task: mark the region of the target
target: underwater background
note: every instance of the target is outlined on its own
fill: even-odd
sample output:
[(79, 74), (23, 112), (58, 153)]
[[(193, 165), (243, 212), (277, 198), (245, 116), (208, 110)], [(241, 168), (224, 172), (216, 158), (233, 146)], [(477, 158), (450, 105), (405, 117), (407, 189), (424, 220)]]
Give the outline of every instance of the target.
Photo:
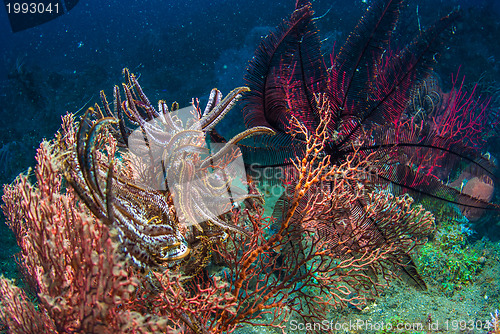
[[(182, 108), (190, 104), (192, 97), (198, 97), (205, 104), (211, 89), (216, 87), (225, 95), (235, 87), (245, 85), (244, 77), (248, 64), (261, 40), (294, 9), (294, 1), (231, 1), (223, 0), (201, 1), (104, 1), (91, 0), (79, 2), (71, 11), (59, 18), (36, 27), (15, 33), (11, 31), (6, 10), (0, 10), (0, 156), (0, 184), (9, 184), (19, 174), (35, 164), (34, 156), (41, 139), (51, 139), (60, 126), (61, 116), (69, 112), (82, 115), (88, 107), (99, 101), (99, 90), (112, 97), (112, 86), (122, 81), (122, 69), (126, 67), (138, 77), (144, 91), (152, 102), (162, 99), (170, 103), (177, 100)], [(424, 276), (440, 282), (424, 294), (414, 295), (403, 284), (395, 283), (359, 315), (354, 309), (342, 310), (337, 316), (346, 319), (358, 316), (397, 323), (408, 319), (425, 321), (437, 318), (450, 320), (489, 319), (489, 314), (500, 307), (500, 224), (498, 216), (488, 215), (476, 222), (453, 229), (436, 238), (442, 241), (439, 247), (427, 247), (422, 251), (421, 270)], [(401, 48), (420, 30), (460, 5), (462, 16), (435, 69), (444, 92), (452, 88), (452, 75), (464, 76), (470, 88), (477, 83), (481, 97), (488, 97), (490, 112), (500, 114), (500, 0), (452, 0), (442, 1), (421, 0), (405, 2), (392, 44)], [(372, 1), (332, 1), (312, 1), (325, 55), (341, 45)], [(0, 226), (0, 273), (9, 278), (20, 278), (14, 256), (19, 251), (14, 235), (3, 222)], [(431, 264), (445, 261), (439, 252), (455, 252), (473, 257), (457, 259), (457, 267), (465, 265), (467, 269), (459, 279), (442, 279)], [(227, 138), (245, 130), (241, 109), (237, 105), (217, 126), (217, 130)], [(488, 141), (486, 149), (496, 160), (500, 159), (500, 129)], [(492, 201), (498, 204), (500, 197), (496, 188)], [(480, 330), (465, 330), (461, 333), (487, 333)]]

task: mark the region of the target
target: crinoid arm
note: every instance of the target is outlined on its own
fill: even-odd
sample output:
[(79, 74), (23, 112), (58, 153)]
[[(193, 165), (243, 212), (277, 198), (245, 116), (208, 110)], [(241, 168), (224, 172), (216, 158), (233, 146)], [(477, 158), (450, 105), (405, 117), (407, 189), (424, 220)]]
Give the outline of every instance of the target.
[[(160, 101), (157, 109), (152, 105), (142, 90), (135, 76), (125, 69), (124, 97), (120, 96), (118, 88), (114, 90), (114, 111), (110, 107), (105, 94), (101, 92), (102, 108), (97, 105), (83, 116), (74, 135), (73, 151), (66, 160), (68, 181), (91, 212), (116, 230), (116, 235), (126, 254), (140, 267), (159, 266), (171, 267), (180, 265), (188, 272), (198, 271), (206, 261), (213, 243), (219, 242), (227, 236), (226, 232), (248, 235), (245, 227), (237, 225), (224, 213), (230, 212), (237, 202), (254, 196), (240, 186), (246, 175), (237, 143), (244, 138), (257, 134), (274, 134), (271, 129), (261, 126), (249, 129), (237, 135), (227, 143), (207, 145), (206, 136), (248, 89), (244, 87), (236, 88), (225, 97), (216, 89), (212, 90), (208, 103), (204, 111), (200, 110), (198, 101), (194, 99), (191, 107), (179, 109), (176, 104), (169, 110), (165, 101)], [(123, 143), (126, 149), (117, 149)]]
[(129, 256), (140, 266), (153, 266), (174, 264), (189, 255), (190, 250), (185, 239), (170, 216), (168, 199), (161, 192), (148, 189), (143, 189), (125, 181), (123, 173), (119, 170), (127, 167), (114, 158), (116, 142), (107, 130), (107, 126), (118, 121), (109, 117), (96, 120), (89, 119), (94, 110), (89, 110), (81, 120), (76, 137), (75, 157), (76, 161), (66, 158), (67, 169), (66, 178), (82, 200), (94, 215), (116, 229), (118, 238)]

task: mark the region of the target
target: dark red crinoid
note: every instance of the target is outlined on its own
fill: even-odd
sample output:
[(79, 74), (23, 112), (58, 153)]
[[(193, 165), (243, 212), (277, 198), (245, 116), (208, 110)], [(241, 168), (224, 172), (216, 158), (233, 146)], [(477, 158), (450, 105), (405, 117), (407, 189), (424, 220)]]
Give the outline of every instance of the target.
[(399, 52), (390, 51), (390, 38), (398, 20), (402, 4), (401, 0), (376, 0), (357, 25), (337, 54), (332, 53), (327, 61), (321, 54), (321, 46), (310, 3), (298, 0), (291, 16), (263, 40), (250, 64), (246, 78), (250, 92), (244, 96), (245, 103), (243, 114), (247, 126), (269, 126), (277, 132), (276, 136), (257, 139), (254, 145), (242, 147), (247, 162), (262, 167), (280, 167), (289, 165), (294, 158), (304, 155), (304, 144), (301, 138), (293, 138), (288, 134), (291, 117), (297, 118), (311, 131), (317, 127), (319, 120), (314, 94), (323, 93), (328, 96), (332, 115), (329, 126), (329, 139), (324, 148), (333, 163), (342, 161), (356, 150), (367, 155), (375, 152), (377, 163), (376, 173), (381, 181), (392, 186), (391, 191), (397, 193), (410, 192), (413, 197), (424, 196), (456, 204), (462, 207), (498, 210), (498, 206), (460, 191), (448, 183), (450, 175), (458, 175), (465, 170), (470, 176), (494, 178), (494, 164), (465, 140), (461, 143), (454, 137), (446, 136), (431, 126), (426, 126), (435, 115), (419, 118), (412, 114), (410, 106), (419, 92), (418, 87), (428, 79), (442, 47), (444, 38), (450, 31), (459, 14), (455, 11), (437, 21), (434, 25), (424, 30)]

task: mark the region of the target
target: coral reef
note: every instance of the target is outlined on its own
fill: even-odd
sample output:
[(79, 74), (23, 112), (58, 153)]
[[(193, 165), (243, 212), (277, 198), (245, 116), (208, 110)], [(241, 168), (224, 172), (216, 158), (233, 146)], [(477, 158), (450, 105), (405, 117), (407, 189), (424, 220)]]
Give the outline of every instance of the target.
[(420, 250), (417, 262), (420, 272), (426, 277), (435, 280), (442, 290), (448, 293), (452, 293), (455, 289), (459, 289), (475, 280), (476, 276), (481, 269), (481, 254), (470, 247), (467, 242), (467, 238), (472, 234), (472, 231), (464, 225), (458, 226), (450, 224), (439, 229), (436, 233), (433, 240), (424, 245)]
[[(408, 196), (399, 198), (377, 190), (367, 171), (371, 162), (363, 155), (353, 153), (351, 159), (340, 165), (332, 165), (328, 157), (321, 154), (329, 112), (326, 96), (317, 96), (317, 102), (323, 121), (317, 131), (310, 133), (298, 120), (293, 124), (294, 134), (305, 136), (309, 156), (296, 162), (293, 183), (282, 199), (277, 231), (270, 235), (266, 232), (272, 221), (262, 216), (263, 210), (255, 195), (248, 197), (239, 208), (209, 219), (199, 226), (163, 225), (179, 218), (175, 207), (163, 215), (157, 211), (170, 207), (157, 205), (172, 195), (166, 190), (145, 189), (124, 181), (124, 177), (145, 165), (115, 145), (119, 142), (112, 135), (122, 136), (112, 125), (120, 119), (90, 118), (91, 110), (76, 124), (72, 115), (64, 116), (62, 129), (53, 141), (42, 143), (37, 155), (36, 186), (24, 174), (5, 189), (3, 209), (22, 249), (20, 263), (35, 300), (31, 301), (10, 281), (2, 279), (2, 322), (13, 332), (89, 332), (96, 331), (145, 332), (157, 330), (173, 330), (200, 333), (230, 331), (245, 323), (280, 327), (293, 312), (306, 319), (321, 319), (331, 306), (362, 305), (368, 296), (375, 294), (398, 275), (390, 269), (395, 265), (406, 266), (397, 261), (433, 229), (433, 215), (414, 204)], [(208, 277), (204, 268), (210, 258), (224, 268), (221, 274)], [(135, 78), (129, 74), (127, 87), (142, 92)], [(385, 234), (371, 230), (368, 221), (376, 221)], [(365, 207), (365, 213), (357, 213), (352, 203)], [(184, 246), (178, 241), (170, 241), (172, 236), (184, 237)], [(167, 109), (161, 109), (164, 117), (174, 116)], [(317, 217), (306, 217), (309, 212), (322, 213)], [(181, 255), (172, 249), (190, 249)], [(84, 127), (92, 130), (83, 137)], [(158, 253), (154, 247), (160, 240)], [(218, 236), (224, 232), (226, 240)], [(195, 262), (198, 270), (191, 269)]]
[[(490, 201), (494, 186), (494, 161), (481, 151), (481, 131), (485, 126), (487, 103), (463, 91), (463, 83), (446, 95), (429, 74), (441, 43), (440, 35), (455, 21), (457, 13), (450, 14), (422, 33), (401, 52), (393, 54), (388, 43), (402, 7), (401, 1), (386, 0), (374, 2), (338, 54), (331, 56), (331, 67), (325, 67), (310, 4), (299, 0), (290, 18), (264, 40), (248, 70), (248, 87), (235, 88), (224, 99), (217, 89), (212, 90), (205, 110), (195, 98), (187, 109), (160, 100), (157, 108), (149, 101), (136, 76), (125, 69), (123, 87), (114, 86), (112, 104), (101, 91), (101, 107), (97, 103), (80, 118), (67, 113), (53, 141), (43, 141), (37, 152), (34, 174), (23, 174), (4, 189), (2, 210), (21, 250), (19, 261), (26, 292), (16, 282), (0, 277), (0, 322), (6, 331), (14, 333), (228, 333), (246, 325), (271, 327), (284, 333), (290, 318), (309, 323), (322, 321), (331, 310), (345, 308), (360, 310), (395, 279), (402, 279), (416, 289), (425, 290), (427, 284), (418, 271), (428, 276), (436, 274), (435, 257), (450, 274), (439, 281), (447, 288), (472, 281), (479, 262), (465, 245), (468, 229), (442, 228), (434, 235), (435, 245), (423, 245), (435, 231), (435, 216), (420, 204), (424, 203), (435, 210), (436, 200), (453, 205), (471, 218), (500, 208)], [(264, 215), (264, 200), (255, 184), (261, 180), (244, 168), (257, 161), (257, 168), (280, 169), (282, 193), (269, 216)], [(248, 129), (226, 141), (214, 128), (240, 99), (244, 99), (243, 113)], [(414, 264), (414, 252), (423, 244), (418, 262)], [(441, 224), (449, 207), (437, 215)]]

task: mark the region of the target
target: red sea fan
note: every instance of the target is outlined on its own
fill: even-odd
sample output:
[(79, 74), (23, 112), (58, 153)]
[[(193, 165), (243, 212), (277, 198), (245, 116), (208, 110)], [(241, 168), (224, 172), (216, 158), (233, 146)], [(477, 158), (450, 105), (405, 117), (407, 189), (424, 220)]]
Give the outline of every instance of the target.
[[(98, 332), (107, 333), (120, 328), (127, 321), (128, 313), (119, 311), (119, 305), (129, 299), (137, 284), (134, 278), (125, 270), (116, 250), (116, 245), (112, 243), (109, 229), (90, 215), (84, 206), (79, 204), (72, 189), (63, 189), (61, 174), (58, 169), (58, 158), (53, 145), (48, 142), (43, 142), (36, 156), (38, 166), (34, 169), (37, 182), (34, 186), (26, 175), (19, 176), (13, 184), (4, 187), (3, 208), (8, 224), (15, 233), (21, 250), (20, 263), (37, 296), (37, 308), (16, 286), (2, 278), (1, 319), (14, 333)], [(15, 293), (17, 298), (8, 298)]]
[(463, 169), (476, 176), (486, 175), (494, 180), (495, 166), (478, 152), (478, 148), (473, 146), (479, 124), (467, 125), (466, 120), (455, 117), (465, 109), (478, 107), (484, 113), (484, 106), (464, 97), (461, 88), (450, 103), (448, 114), (434, 115), (440, 131), (421, 132), (415, 119), (408, 119), (407, 110), (414, 99), (415, 88), (428, 78), (442, 50), (443, 41), (459, 17), (459, 13), (454, 11), (420, 33), (401, 52), (390, 49), (390, 39), (401, 9), (402, 1), (392, 0), (379, 0), (372, 4), (338, 53), (330, 55), (331, 65), (327, 68), (320, 54), (321, 47), (310, 4), (298, 0), (294, 14), (263, 41), (249, 67), (246, 79), (252, 91), (243, 98), (246, 105), (243, 111), (247, 125), (267, 124), (276, 130), (277, 135), (271, 138), (264, 138), (242, 149), (247, 162), (257, 168), (288, 168), (296, 156), (304, 157), (304, 139), (300, 136), (292, 138), (287, 134), (292, 117), (299, 119), (310, 132), (318, 127), (318, 112), (313, 100), (316, 93), (326, 93), (330, 104), (331, 117), (328, 125), (329, 137), (323, 148), (334, 163), (343, 161), (356, 150), (361, 154), (370, 155), (375, 152), (377, 157), (376, 175), (396, 193), (410, 193), (414, 198), (428, 197), (457, 205), (462, 208), (478, 208), (498, 212), (500, 207), (461, 192), (447, 184), (449, 174), (458, 175)]

